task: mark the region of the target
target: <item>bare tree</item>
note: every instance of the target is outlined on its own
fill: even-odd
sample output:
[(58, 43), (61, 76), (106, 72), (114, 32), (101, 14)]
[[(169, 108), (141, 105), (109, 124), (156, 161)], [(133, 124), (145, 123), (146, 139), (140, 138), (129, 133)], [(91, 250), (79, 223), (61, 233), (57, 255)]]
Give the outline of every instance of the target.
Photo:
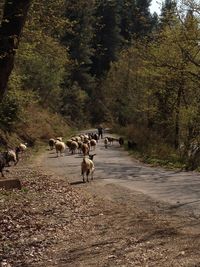
[(0, 101), (1, 103), (7, 92), (7, 86), (8, 80), (14, 65), (14, 57), (19, 44), (20, 36), (27, 16), (28, 10), (30, 6), (31, 0), (6, 0), (4, 6), (3, 16), (0, 28)]

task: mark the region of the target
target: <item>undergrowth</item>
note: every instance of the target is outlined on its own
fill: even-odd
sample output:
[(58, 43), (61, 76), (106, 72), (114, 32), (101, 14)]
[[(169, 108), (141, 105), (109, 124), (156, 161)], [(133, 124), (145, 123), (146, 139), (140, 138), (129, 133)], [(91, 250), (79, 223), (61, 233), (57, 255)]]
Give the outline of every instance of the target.
[[(125, 146), (124, 144), (125, 149), (129, 151), (130, 154), (139, 160), (152, 166), (161, 166), (166, 168), (175, 169), (185, 169), (185, 163), (182, 159), (177, 150), (176, 150), (155, 134), (146, 129), (141, 129), (141, 127), (135, 127), (131, 126), (125, 127), (113, 126), (112, 131), (123, 137), (125, 140)], [(130, 149), (127, 144), (128, 140), (137, 143), (135, 147)]]
[(58, 136), (62, 136), (64, 139), (69, 137), (73, 132), (73, 129), (68, 122), (66, 122), (62, 116), (47, 109), (43, 109), (41, 106), (36, 103), (34, 103), (27, 106), (25, 110), (23, 111), (23, 115), (20, 120), (18, 120), (12, 124), (12, 129), (3, 127), (2, 128), (0, 124), (0, 145), (1, 149), (5, 149), (7, 146), (15, 148), (20, 142), (26, 142), (30, 147), (34, 147), (45, 143), (51, 138), (55, 138)]

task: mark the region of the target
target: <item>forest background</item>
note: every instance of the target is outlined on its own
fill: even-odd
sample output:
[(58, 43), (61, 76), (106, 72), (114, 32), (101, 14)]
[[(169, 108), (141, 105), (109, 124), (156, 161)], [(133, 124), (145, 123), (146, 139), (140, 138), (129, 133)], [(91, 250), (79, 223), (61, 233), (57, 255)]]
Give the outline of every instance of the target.
[[(150, 12), (151, 0), (78, 0), (74, 1), (58, 0), (32, 0), (18, 49), (16, 49), (14, 68), (10, 76), (7, 93), (0, 105), (0, 140), (2, 146), (13, 145), (18, 140), (23, 140), (34, 146), (38, 141), (45, 141), (54, 136), (69, 136), (73, 129), (80, 129), (92, 126), (96, 127), (100, 124), (108, 126), (131, 142), (134, 154), (138, 155), (148, 162), (193, 169), (198, 168), (200, 155), (199, 143), (200, 119), (200, 93), (199, 89), (200, 77), (200, 67), (199, 40), (200, 36), (199, 23), (200, 6), (195, 0), (183, 1), (167, 0), (163, 1), (160, 15)], [(3, 15), (5, 4), (15, 2), (0, 0), (0, 21), (5, 22)], [(0, 62), (2, 59), (2, 49), (0, 49)]]

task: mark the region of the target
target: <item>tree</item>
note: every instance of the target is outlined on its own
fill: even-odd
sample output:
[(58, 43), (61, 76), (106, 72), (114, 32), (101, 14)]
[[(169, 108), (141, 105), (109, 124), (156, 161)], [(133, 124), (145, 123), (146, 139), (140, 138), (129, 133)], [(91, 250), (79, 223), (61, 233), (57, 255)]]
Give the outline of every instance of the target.
[[(23, 33), (15, 60), (15, 67), (13, 71), (14, 76), (20, 80), (20, 89), (28, 93), (33, 92), (38, 98), (40, 104), (58, 112), (61, 104), (61, 84), (63, 84), (65, 76), (66, 76), (70, 65), (68, 51), (60, 42), (64, 29), (69, 28), (68, 22), (64, 16), (64, 12), (65, 0), (52, 1), (38, 0), (34, 0), (29, 10), (29, 11)], [(11, 86), (16, 88), (16, 83), (16, 79), (11, 81)]]
[(66, 73), (66, 68), (70, 63), (68, 59), (68, 54), (66, 48), (60, 45), (59, 41), (45, 34), (36, 30), (34, 32), (34, 36), (31, 37), (31, 43), (27, 42), (27, 40), (23, 40), (20, 45), (18, 52), (20, 52), (16, 56), (16, 66), (14, 72), (18, 74), (21, 78), (21, 88), (27, 91), (34, 91), (40, 98), (39, 102), (44, 106), (48, 106), (53, 108), (58, 111), (59, 107), (61, 91), (61, 84), (63, 84)]
[(47, 0), (49, 1), (43, 0), (34, 0), (32, 3), (28, 16), (26, 24), (27, 25), (26, 29), (29, 31), (29, 35), (32, 32), (39, 31), (48, 36), (50, 36), (56, 39), (60, 40), (63, 36), (64, 32), (70, 27), (70, 22), (66, 19), (65, 14), (66, 1), (64, 0)]
[(95, 30), (94, 47), (95, 53), (92, 58), (93, 64), (92, 69), (92, 73), (99, 78), (103, 76), (108, 71), (110, 67), (110, 63), (117, 60), (119, 52), (121, 48), (122, 42), (122, 37), (120, 34), (120, 9), (121, 5), (120, 1), (116, 1), (112, 0), (108, 1), (104, 0), (97, 1), (96, 16), (95, 14), (96, 20)]
[(66, 29), (64, 36), (62, 39), (62, 43), (67, 47), (69, 51), (69, 55), (72, 63), (71, 74), (68, 78), (68, 83), (66, 80), (66, 86), (72, 86), (75, 81), (81, 89), (86, 91), (90, 96), (94, 84), (94, 80), (90, 72), (92, 61), (91, 63), (91, 58), (93, 54), (92, 42), (93, 34), (94, 11), (95, 5), (95, 1), (79, 0), (74, 0), (66, 4), (65, 16), (70, 23), (71, 28)]
[(177, 4), (176, 0), (165, 0), (165, 1), (162, 6), (160, 18), (160, 28), (162, 28), (166, 26), (167, 25), (173, 25), (174, 23), (174, 19), (175, 19), (178, 17), (176, 16), (177, 12)]
[(135, 0), (123, 0), (122, 3), (120, 15), (121, 19), (120, 26), (120, 33), (122, 36), (124, 40), (123, 40), (126, 46), (127, 42), (129, 45), (133, 37), (134, 29), (134, 18), (136, 7), (136, 5)]
[(62, 98), (63, 98), (61, 109), (61, 114), (69, 120), (70, 120), (73, 125), (77, 127), (78, 126), (79, 127), (87, 125), (87, 124), (89, 120), (88, 115), (89, 117), (89, 111), (87, 107), (88, 96), (85, 91), (80, 88), (76, 82), (75, 81), (72, 87), (65, 88)]
[(136, 0), (135, 13), (133, 17), (133, 33), (136, 38), (138, 38), (145, 37), (151, 33), (153, 26), (153, 21), (155, 24), (155, 18), (153, 19), (149, 9), (151, 2), (151, 0)]
[(21, 33), (25, 22), (30, 5), (31, 0), (22, 0), (14, 1), (8, 0), (10, 1), (5, 1), (3, 16), (1, 25), (0, 30), (0, 101), (2, 101), (7, 91), (7, 86), (8, 80), (14, 65), (14, 60), (15, 54), (19, 44), (20, 38)]

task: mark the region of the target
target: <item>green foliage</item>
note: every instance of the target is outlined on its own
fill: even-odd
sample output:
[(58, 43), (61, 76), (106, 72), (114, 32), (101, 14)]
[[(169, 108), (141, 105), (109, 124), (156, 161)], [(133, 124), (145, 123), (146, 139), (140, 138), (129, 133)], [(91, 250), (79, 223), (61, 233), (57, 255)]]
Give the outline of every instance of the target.
[(80, 0), (78, 1), (71, 1), (68, 3), (66, 3), (65, 14), (66, 18), (70, 21), (71, 28), (66, 28), (65, 34), (62, 39), (62, 43), (69, 48), (69, 54), (72, 65), (70, 70), (70, 74), (66, 82), (66, 86), (71, 86), (75, 81), (81, 89), (86, 91), (90, 95), (94, 86), (94, 79), (90, 73), (91, 63), (91, 58), (94, 52), (92, 45), (92, 40), (94, 32), (93, 26), (94, 20), (94, 15), (95, 1)]
[(65, 10), (66, 2), (65, 0), (47, 0), (49, 1), (43, 0), (33, 0), (31, 8), (29, 13), (28, 18), (26, 25), (28, 26), (25, 28), (29, 30), (29, 34), (35, 32), (42, 31), (46, 36), (50, 36), (54, 38), (59, 39), (63, 36), (64, 33), (66, 28), (70, 27), (69, 21), (68, 21), (64, 15)]
[(155, 23), (155, 22), (150, 12), (150, 9), (149, 9), (151, 2), (151, 0), (136, 0), (136, 4), (135, 13), (133, 19), (134, 23), (133, 24), (133, 30), (134, 34), (137, 38), (146, 37), (150, 34), (154, 25), (152, 24)]
[(36, 101), (34, 95), (28, 92), (29, 93), (27, 93), (23, 91), (10, 89), (8, 93), (4, 100), (0, 105), (0, 122), (1, 128), (7, 130), (11, 131), (17, 122), (23, 121), (24, 119), (23, 114), (24, 116), (24, 110), (29, 103), (32, 102)]
[(122, 43), (122, 37), (120, 34), (120, 5), (119, 1), (110, 0), (112, 1), (97, 1), (97, 6), (95, 15), (97, 19), (95, 27), (95, 32), (94, 45), (95, 53), (93, 59), (92, 73), (96, 75), (97, 77), (101, 77), (109, 70), (111, 62), (116, 60)]
[[(9, 82), (9, 93), (5, 100), (1, 105), (0, 112), (0, 118), (1, 128), (5, 130), (13, 130), (18, 131), (18, 127), (28, 123), (30, 120), (29, 108), (37, 103), (49, 108), (54, 111), (58, 111), (61, 104), (60, 102), (61, 86), (67, 73), (66, 69), (67, 69), (69, 65), (67, 48), (62, 46), (59, 41), (66, 27), (69, 27), (68, 22), (63, 15), (65, 3), (65, 0), (53, 1), (40, 1), (34, 0), (30, 11), (28, 17), (23, 33), (20, 46), (16, 54), (15, 67)], [(25, 127), (23, 135), (26, 136), (28, 127)]]
[[(112, 64), (111, 68), (103, 85), (106, 96), (106, 105), (110, 110), (110, 114), (114, 122), (122, 126), (133, 125), (140, 129), (136, 142), (139, 142), (141, 149), (145, 147), (145, 153), (148, 153), (148, 148), (152, 146), (155, 149), (154, 143), (155, 135), (161, 138), (157, 139), (158, 147), (162, 147), (166, 143), (170, 147), (178, 148), (180, 143), (187, 144), (187, 149), (190, 143), (199, 135), (200, 131), (199, 114), (200, 109), (199, 78), (199, 59), (198, 41), (200, 32), (198, 26), (199, 18), (194, 16), (192, 12), (189, 12), (182, 22), (176, 16), (172, 24), (167, 24), (153, 36), (151, 42), (147, 39), (147, 43), (143, 38), (142, 42), (137, 41), (131, 48), (127, 49), (121, 53), (118, 61)], [(155, 154), (162, 159), (162, 153), (159, 151)], [(150, 152), (150, 158), (155, 158), (154, 153)], [(142, 142), (139, 136), (144, 137)]]
[(64, 79), (66, 72), (65, 68), (68, 61), (67, 54), (67, 50), (63, 47), (55, 40), (50, 37), (44, 35), (39, 32), (33, 39), (31, 44), (24, 41), (21, 45), (16, 59), (17, 69), (21, 76), (22, 87), (30, 89), (36, 91), (41, 98), (41, 103), (50, 103), (56, 106), (55, 99), (59, 100), (60, 90), (60, 86)]
[(176, 15), (177, 1), (175, 0), (165, 0), (164, 4), (163, 2), (160, 18), (160, 27), (163, 28), (169, 25), (173, 26), (174, 22), (174, 19), (175, 21), (177, 17)]
[(71, 121), (73, 125), (78, 127), (82, 127), (87, 125), (89, 120), (88, 115), (89, 117), (89, 111), (87, 107), (88, 100), (88, 96), (85, 91), (80, 88), (77, 83), (74, 83), (72, 87), (70, 87), (64, 91), (63, 100), (63, 104), (61, 110), (62, 113), (64, 117)]
[(143, 48), (139, 42), (138, 43), (137, 47), (132, 47), (122, 53), (118, 62), (113, 63), (103, 86), (106, 93), (106, 104), (110, 111), (113, 116), (114, 122), (118, 123), (124, 126), (131, 123), (136, 122), (140, 122), (144, 121), (144, 113), (147, 103), (148, 91), (145, 91), (144, 69), (143, 66), (144, 64), (142, 60), (142, 52), (141, 52)]

